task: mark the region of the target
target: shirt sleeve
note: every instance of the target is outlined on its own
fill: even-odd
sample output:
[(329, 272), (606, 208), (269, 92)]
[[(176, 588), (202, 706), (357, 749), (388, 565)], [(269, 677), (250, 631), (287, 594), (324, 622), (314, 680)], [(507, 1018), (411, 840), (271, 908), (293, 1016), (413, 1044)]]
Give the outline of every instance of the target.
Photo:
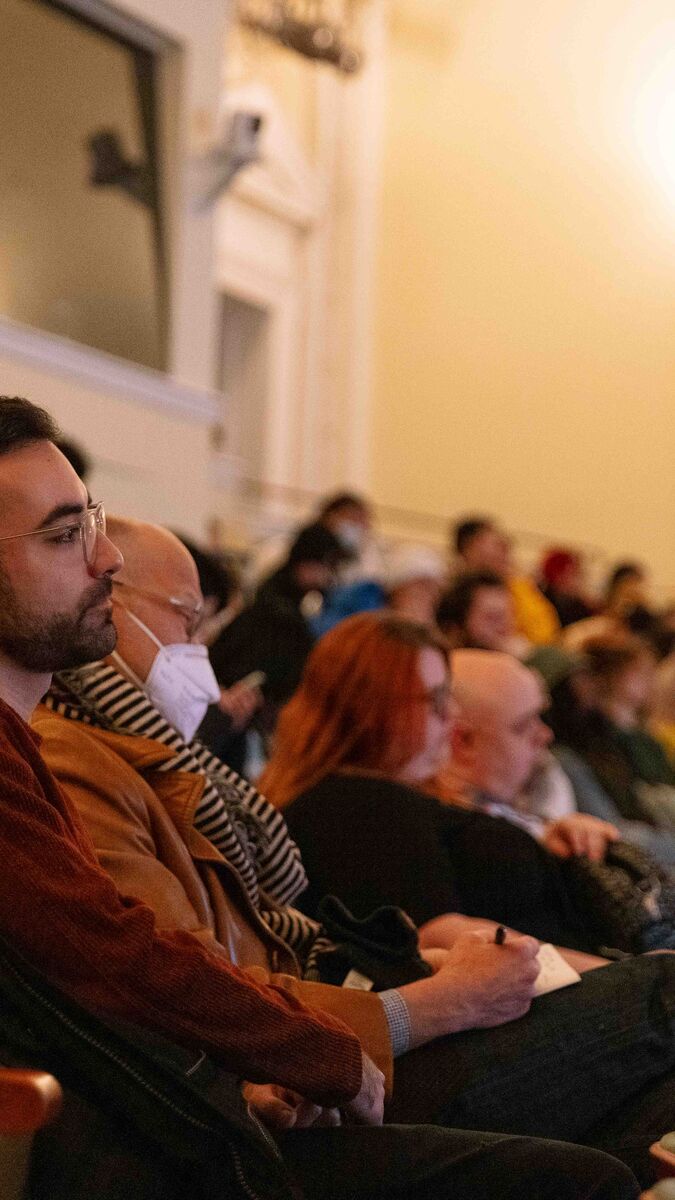
[(393, 1056), (398, 1057), (407, 1052), (410, 1048), (411, 1034), (411, 1024), (409, 1011), (406, 1003), (400, 992), (396, 989), (391, 989), (378, 994), (384, 1010), (386, 1019), (388, 1024)]

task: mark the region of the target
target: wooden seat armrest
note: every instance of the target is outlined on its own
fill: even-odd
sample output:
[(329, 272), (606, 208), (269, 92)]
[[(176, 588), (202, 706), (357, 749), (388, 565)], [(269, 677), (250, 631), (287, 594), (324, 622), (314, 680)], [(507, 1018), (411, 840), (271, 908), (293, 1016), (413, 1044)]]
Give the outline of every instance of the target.
[(17, 1135), (33, 1132), (54, 1119), (59, 1112), (62, 1096), (61, 1088), (55, 1078), (46, 1072), (36, 1070), (4, 1069), (0, 1068), (0, 1134)]

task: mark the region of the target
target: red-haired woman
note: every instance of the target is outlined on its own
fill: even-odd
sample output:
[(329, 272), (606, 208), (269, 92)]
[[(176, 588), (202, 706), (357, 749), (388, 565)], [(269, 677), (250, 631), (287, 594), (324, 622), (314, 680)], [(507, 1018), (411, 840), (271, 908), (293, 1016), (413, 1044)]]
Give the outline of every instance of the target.
[(281, 808), (300, 847), (311, 884), (301, 901), (310, 914), (325, 894), (336, 893), (359, 917), (386, 903), (404, 907), (418, 926), (443, 913), (458, 912), (499, 921), (548, 941), (587, 951), (592, 947), (583, 922), (569, 898), (559, 864), (522, 830), (482, 813), (450, 807), (420, 790), (422, 782), (436, 775), (448, 751), (453, 710), (445, 643), (426, 628), (390, 615), (369, 613), (347, 619), (327, 634), (311, 652), (300, 687), (281, 715), (273, 756), (259, 784), (274, 804)]

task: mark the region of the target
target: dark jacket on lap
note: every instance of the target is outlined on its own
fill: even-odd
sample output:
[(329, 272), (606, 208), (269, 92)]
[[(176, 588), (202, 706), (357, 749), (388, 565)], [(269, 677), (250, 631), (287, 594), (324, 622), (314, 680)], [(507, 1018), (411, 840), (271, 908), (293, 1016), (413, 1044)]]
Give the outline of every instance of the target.
[(380, 777), (350, 774), (328, 776), (284, 811), (292, 836), (300, 847), (311, 885), (299, 901), (310, 915), (323, 895), (334, 892), (360, 917), (383, 904), (403, 906), (418, 926), (441, 913), (452, 911), (497, 920), (542, 939), (589, 950), (593, 943), (567, 892), (560, 863), (527, 834), (503, 820), (446, 805), (423, 793)]

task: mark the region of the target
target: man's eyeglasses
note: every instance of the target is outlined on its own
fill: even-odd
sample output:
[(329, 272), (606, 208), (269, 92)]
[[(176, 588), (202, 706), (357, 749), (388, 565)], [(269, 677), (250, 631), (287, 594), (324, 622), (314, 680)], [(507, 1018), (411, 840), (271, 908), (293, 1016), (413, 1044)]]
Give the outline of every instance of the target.
[(80, 539), (85, 562), (89, 567), (95, 560), (98, 535), (106, 534), (106, 518), (103, 504), (99, 503), (95, 506), (87, 509), (82, 515), (66, 522), (7, 537), (0, 538), (0, 543), (35, 536), (60, 535), (47, 539), (63, 545), (73, 544)]
[(184, 598), (173, 596), (168, 596), (130, 584), (123, 580), (114, 579), (113, 582), (116, 587), (121, 587), (135, 592), (139, 595), (169, 607), (180, 613), (185, 620), (187, 637), (192, 638), (196, 632), (201, 620), (204, 606), (203, 601), (194, 602)]

